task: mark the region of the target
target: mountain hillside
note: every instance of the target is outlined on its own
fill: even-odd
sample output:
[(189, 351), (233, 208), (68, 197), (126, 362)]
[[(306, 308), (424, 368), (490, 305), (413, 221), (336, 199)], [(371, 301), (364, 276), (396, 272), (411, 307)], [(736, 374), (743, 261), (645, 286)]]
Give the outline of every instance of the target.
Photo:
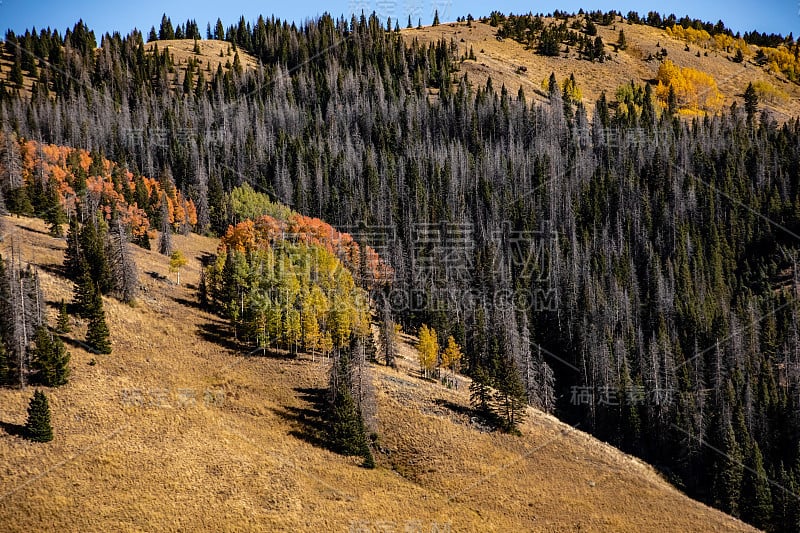
[[(466, 377), (456, 391), (419, 378), (410, 337), (404, 337), (397, 371), (373, 365), (373, 380), (377, 391), (378, 469), (368, 470), (317, 445), (318, 401), (327, 382), (328, 362), (302, 355), (296, 359), (248, 356), (231, 347), (223, 322), (195, 305), (200, 258), (216, 251), (216, 239), (175, 235), (173, 244), (190, 258), (179, 287), (168, 271), (168, 258), (136, 248), (142, 291), (137, 304), (129, 307), (109, 298), (104, 301), (115, 351), (109, 357), (90, 354), (75, 340), (84, 338), (80, 326), (67, 335), (72, 355), (72, 377), (66, 386), (47, 390), (53, 412), (54, 442), (34, 444), (17, 437), (32, 390), (0, 389), (0, 523), (5, 531), (56, 530), (60, 531), (247, 530), (358, 531), (413, 528), (459, 531), (746, 531), (749, 526), (685, 497), (648, 466), (551, 417), (532, 409), (519, 437), (486, 431), (470, 414)], [(72, 288), (59, 274), (65, 242), (48, 236), (42, 220), (6, 217), (7, 231), (1, 252), (7, 256), (13, 242), (25, 259), (41, 268), (43, 289), (54, 324), (55, 303), (71, 297)]]
[[(685, 42), (668, 35), (665, 30), (642, 24), (628, 24), (618, 17), (619, 22), (606, 26), (596, 25), (597, 35), (601, 37), (611, 58), (603, 63), (579, 59), (574, 50), (566, 58), (563, 52), (557, 57), (546, 57), (509, 38), (501, 39), (497, 37), (498, 28), (481, 21), (443, 23), (437, 26), (428, 26), (401, 30), (401, 34), (408, 40), (416, 39), (421, 43), (431, 43), (441, 39), (454, 40), (458, 47), (458, 56), (468, 55), (472, 48), (476, 59), (461, 61), (461, 68), (475, 86), (484, 86), (490, 76), (496, 90), (504, 84), (513, 96), (521, 86), (527, 97), (538, 103), (546, 102), (546, 92), (541, 83), (554, 73), (559, 83), (573, 74), (583, 94), (583, 101), (590, 113), (603, 90), (611, 101), (619, 86), (632, 80), (637, 83), (654, 82), (660, 63), (657, 59), (646, 60), (650, 54), (656, 55), (662, 48), (667, 50), (667, 58), (680, 67), (690, 67), (713, 75), (724, 98), (724, 107), (736, 101), (741, 108), (743, 104), (743, 94), (749, 82), (760, 80), (775, 86), (785, 94), (774, 102), (761, 102), (780, 122), (800, 115), (800, 86), (787, 80), (785, 76), (772, 74), (756, 64), (751, 56), (740, 63), (733, 61), (732, 55), (699, 47)], [(616, 45), (620, 29), (625, 33), (627, 45), (626, 50), (619, 50)], [(573, 22), (579, 17), (570, 17), (567, 22)], [(552, 22), (553, 18), (544, 18), (546, 23)]]

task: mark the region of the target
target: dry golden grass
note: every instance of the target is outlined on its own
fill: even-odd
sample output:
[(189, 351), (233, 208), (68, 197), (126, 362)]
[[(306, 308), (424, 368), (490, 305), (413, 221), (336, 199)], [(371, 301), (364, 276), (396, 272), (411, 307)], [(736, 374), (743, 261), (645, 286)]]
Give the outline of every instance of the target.
[[(356, 459), (341, 457), (309, 442), (304, 414), (312, 405), (303, 390), (325, 386), (327, 365), (303, 356), (295, 360), (243, 355), (212, 340), (204, 332), (222, 323), (193, 305), (199, 272), (199, 257), (215, 250), (216, 241), (198, 236), (176, 237), (175, 244), (190, 260), (179, 287), (160, 276), (168, 276), (168, 259), (153, 252), (136, 251), (144, 292), (135, 308), (105, 299), (115, 352), (107, 356), (91, 355), (77, 345), (72, 347), (72, 380), (64, 387), (46, 390), (51, 402), (55, 440), (47, 444), (31, 443), (0, 429), (0, 529), (7, 531), (235, 531), (256, 530), (345, 531), (355, 526), (390, 527), (399, 532), (415, 523), (430, 532), (434, 524), (455, 531), (748, 531), (744, 524), (693, 501), (667, 484), (649, 467), (540, 412), (532, 411), (520, 437), (481, 432), (463, 412), (468, 404), (468, 387), (464, 379), (456, 391), (417, 378), (414, 351), (405, 344), (397, 371), (374, 366), (381, 450), (377, 470), (363, 470)], [(64, 242), (47, 236), (41, 220), (5, 218), (12, 231), (1, 248), (5, 256), (13, 240), (26, 260), (41, 266), (44, 290), (49, 303), (72, 296), (68, 282), (51, 272), (62, 260)], [(23, 424), (31, 391), (0, 389), (0, 423)], [(141, 391), (143, 405), (132, 405), (130, 392)], [(188, 402), (186, 390), (196, 392), (195, 404)], [(78, 329), (69, 336), (82, 338)]]
[(233, 65), (234, 54), (238, 52), (243, 69), (251, 69), (256, 67), (259, 61), (241, 49), (233, 50), (230, 43), (216, 40), (198, 40), (200, 54), (194, 54), (194, 39), (189, 39), (163, 40), (146, 43), (145, 48), (150, 53), (157, 44), (160, 53), (168, 48), (176, 66), (183, 70), (191, 59), (197, 59), (200, 69), (205, 72), (206, 81), (209, 81), (220, 65), (225, 72), (228, 68), (226, 64)]
[[(521, 86), (530, 101), (545, 102), (544, 96), (535, 92), (541, 90), (541, 84), (553, 71), (560, 82), (573, 73), (583, 93), (583, 102), (590, 114), (595, 102), (603, 90), (612, 102), (618, 85), (633, 80), (638, 83), (655, 79), (659, 64), (657, 60), (643, 61), (650, 54), (655, 55), (662, 47), (667, 49), (669, 58), (677, 65), (701, 70), (713, 76), (725, 98), (724, 105), (729, 106), (735, 100), (741, 108), (743, 104), (743, 93), (749, 82), (759, 80), (768, 81), (784, 90), (790, 96), (785, 102), (763, 102), (764, 106), (773, 112), (775, 118), (780, 121), (800, 116), (800, 86), (769, 73), (747, 60), (743, 63), (734, 63), (727, 55), (711, 51), (705, 56), (703, 50), (692, 44), (685, 52), (685, 42), (668, 36), (664, 30), (642, 25), (631, 25), (621, 22), (607, 26), (597, 26), (598, 34), (606, 45), (606, 52), (612, 56), (612, 60), (601, 63), (577, 59), (576, 50), (571, 50), (569, 58), (540, 56), (512, 39), (496, 40), (496, 28), (474, 20), (471, 28), (465, 23), (446, 23), (435, 26), (400, 30), (405, 37), (427, 43), (441, 39), (454, 39), (459, 47), (458, 55), (468, 54), (471, 45), (478, 61), (467, 60), (461, 63), (462, 72), (466, 72), (473, 86), (485, 85), (488, 77), (492, 77), (494, 88), (498, 90), (503, 83), (514, 97)], [(614, 51), (620, 29), (624, 30), (628, 47), (623, 51)], [(518, 71), (521, 66), (528, 70), (523, 72)], [(695, 57), (699, 50), (702, 57)]]

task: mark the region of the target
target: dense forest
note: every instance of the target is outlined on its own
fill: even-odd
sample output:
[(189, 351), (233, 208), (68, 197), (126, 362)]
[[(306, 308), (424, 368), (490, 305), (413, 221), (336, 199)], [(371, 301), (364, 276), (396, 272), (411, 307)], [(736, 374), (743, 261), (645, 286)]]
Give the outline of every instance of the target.
[[(207, 31), (207, 36), (229, 41), (231, 67), (210, 71), (196, 62), (176, 64), (165, 46), (146, 54), (142, 33), (103, 35), (98, 49), (94, 34), (81, 22), (63, 35), (50, 30), (7, 36), (3, 50), (16, 66), (0, 94), (2, 194), (12, 212), (36, 212), (24, 200), (60, 186), (82, 200), (97, 175), (122, 197), (109, 203), (104, 222), (83, 211), (82, 222), (109, 236), (115, 203), (147, 212), (149, 228), (229, 234), (209, 272), (207, 304), (232, 318), (257, 345), (292, 350), (306, 342), (347, 346), (327, 310), (307, 314), (314, 342), (296, 332), (311, 294), (347, 300), (364, 290), (387, 331), (395, 321), (411, 332), (429, 325), (443, 347), (451, 336), (464, 352), (461, 370), (474, 378), (477, 409), (488, 389), (502, 390), (511, 406), (522, 398), (657, 466), (671, 481), (691, 495), (767, 530), (795, 531), (800, 523), (800, 344), (797, 260), (800, 228), (800, 121), (776, 124), (750, 94), (745, 105), (688, 121), (658, 100), (649, 84), (619, 92), (620, 102), (602, 94), (591, 118), (568, 84), (549, 83), (550, 103), (534, 107), (514, 88), (472, 85), (460, 72), (456, 44), (442, 41), (428, 47), (405, 39), (373, 16), (338, 20), (325, 15), (300, 27), (270, 18)], [(377, 252), (390, 267), (390, 283), (356, 267), (358, 291), (343, 278), (345, 293), (294, 274), (293, 306), (274, 316), (291, 316), (289, 329), (270, 319), (271, 308), (237, 315), (230, 305), (260, 283), (279, 294), (277, 280), (253, 278), (254, 267), (274, 260), (254, 232), (250, 245), (233, 245), (237, 224), (244, 223), (231, 191), (245, 184), (306, 217), (317, 217)], [(35, 164), (27, 171), (20, 150), (30, 141), (85, 150), (89, 160), (111, 159), (118, 171), (98, 163), (81, 178), (78, 159), (62, 180)], [(286, 272), (304, 271), (310, 257), (336, 264), (326, 247), (286, 241), (293, 262), (282, 264)], [(23, 94), (13, 78), (23, 71), (37, 80), (31, 95)], [(349, 348), (334, 366), (331, 389), (338, 390), (337, 369), (352, 367)], [(240, 49), (258, 58), (258, 69), (241, 69)], [(262, 226), (287, 218), (256, 209), (248, 219), (267, 214)], [(349, 413), (353, 397), (342, 389), (336, 397)], [(176, 205), (197, 214), (175, 220)], [(197, 39), (194, 23), (178, 30)], [(239, 269), (242, 283), (225, 281)], [(364, 450), (363, 441), (341, 447)]]

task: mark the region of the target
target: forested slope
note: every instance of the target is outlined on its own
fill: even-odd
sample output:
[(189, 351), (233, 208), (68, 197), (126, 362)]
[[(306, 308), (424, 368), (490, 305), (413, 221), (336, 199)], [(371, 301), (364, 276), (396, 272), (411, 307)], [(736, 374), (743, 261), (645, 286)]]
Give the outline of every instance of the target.
[[(763, 527), (792, 532), (798, 522), (796, 488), (800, 475), (800, 376), (797, 287), (800, 122), (790, 117), (778, 124), (753, 89), (744, 99), (705, 116), (681, 119), (679, 105), (661, 100), (657, 83), (633, 83), (613, 95), (600, 92), (590, 114), (575, 88), (560, 78), (546, 84), (544, 104), (533, 106), (522, 90), (490, 81), (473, 85), (459, 71), (461, 49), (456, 41), (409, 42), (402, 32), (387, 31), (376, 18), (333, 19), (325, 16), (299, 29), (269, 18), (228, 28), (224, 37), (262, 63), (254, 69), (221, 69), (203, 82), (175, 91), (175, 71), (166, 55), (145, 54), (142, 35), (104, 37), (100, 50), (83, 24), (63, 37), (48, 34), (6, 44), (7, 51), (48, 57), (54, 66), (31, 97), (6, 91), (0, 103), (0, 117), (7, 139), (32, 139), (94, 151), (136, 175), (156, 176), (197, 207), (196, 231), (222, 234), (238, 219), (225, 193), (246, 182), (303, 215), (321, 218), (381, 254), (395, 273), (391, 285), (361, 280), (388, 322), (399, 322), (410, 332), (425, 324), (435, 327), (442, 345), (451, 334), (465, 352), (463, 371), (482, 383), (540, 407), (653, 464), (689, 494)], [(3, 192), (45, 190), (54, 179), (43, 172), (24, 173), (8, 143), (0, 155)], [(659, 69), (672, 70), (662, 54)]]
[[(753, 531), (744, 524), (682, 495), (647, 466), (542, 413), (533, 412), (520, 437), (490, 432), (470, 420), (466, 383), (457, 391), (418, 378), (412, 349), (403, 341), (396, 370), (373, 364), (369, 372), (377, 393), (377, 469), (362, 469), (357, 461), (328, 451), (319, 441), (319, 397), (328, 380), (329, 360), (309, 355), (249, 355), (229, 340), (226, 323), (198, 307), (196, 293), (202, 258), (216, 251), (216, 239), (176, 235), (173, 243), (190, 258), (178, 287), (163, 255), (136, 248), (135, 259), (142, 273), (142, 291), (134, 307), (106, 298), (105, 303), (114, 351), (110, 356), (92, 353), (71, 341), (70, 383), (57, 388), (43, 387), (50, 399), (55, 440), (46, 444), (28, 442), (17, 435), (32, 390), (0, 388), (0, 486), (0, 523), (5, 531), (60, 530), (158, 530), (169, 529), (347, 531), (353, 528), (419, 527), (455, 531), (539, 530), (544, 531), (669, 529), (687, 531)], [(72, 285), (58, 273), (65, 251), (65, 241), (47, 235), (47, 227), (41, 220), (4, 217), (7, 235), (13, 236), (23, 257), (38, 267), (51, 323), (61, 299), (70, 297)], [(79, 339), (81, 331), (75, 329), (64, 338)], [(4, 256), (9, 255), (9, 240), (0, 247)]]

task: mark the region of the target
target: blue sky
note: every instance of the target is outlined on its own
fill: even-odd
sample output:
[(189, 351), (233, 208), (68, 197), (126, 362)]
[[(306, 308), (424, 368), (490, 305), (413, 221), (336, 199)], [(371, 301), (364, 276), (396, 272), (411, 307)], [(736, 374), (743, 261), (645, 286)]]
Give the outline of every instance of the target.
[(139, 0), (122, 2), (90, 0), (48, 1), (24, 0), (0, 0), (0, 30), (4, 34), (8, 27), (19, 33), (32, 26), (57, 28), (61, 32), (81, 18), (95, 31), (98, 37), (103, 33), (117, 30), (124, 34), (136, 27), (146, 33), (153, 24), (158, 28), (162, 13), (166, 12), (175, 25), (189, 18), (196, 19), (204, 34), (206, 22), (221, 18), (226, 27), (243, 15), (249, 21), (255, 20), (260, 13), (299, 22), (327, 11), (335, 15), (375, 11), (383, 18), (391, 16), (405, 24), (410, 13), (415, 23), (420, 17), (424, 24), (430, 24), (434, 10), (438, 9), (443, 21), (471, 13), (477, 17), (496, 9), (504, 13), (550, 12), (556, 9), (576, 12), (579, 8), (626, 11), (635, 10), (642, 14), (652, 10), (716, 22), (721, 19), (735, 31), (757, 30), (776, 33), (800, 35), (800, 0), (764, 0), (757, 2), (692, 2), (684, 0), (670, 3), (652, 0), (632, 2), (623, 0), (598, 2), (589, 0), (521, 1), (517, 0), (471, 1), (445, 0), (340, 0), (276, 3), (245, 1), (234, 2), (199, 0), (191, 2)]

